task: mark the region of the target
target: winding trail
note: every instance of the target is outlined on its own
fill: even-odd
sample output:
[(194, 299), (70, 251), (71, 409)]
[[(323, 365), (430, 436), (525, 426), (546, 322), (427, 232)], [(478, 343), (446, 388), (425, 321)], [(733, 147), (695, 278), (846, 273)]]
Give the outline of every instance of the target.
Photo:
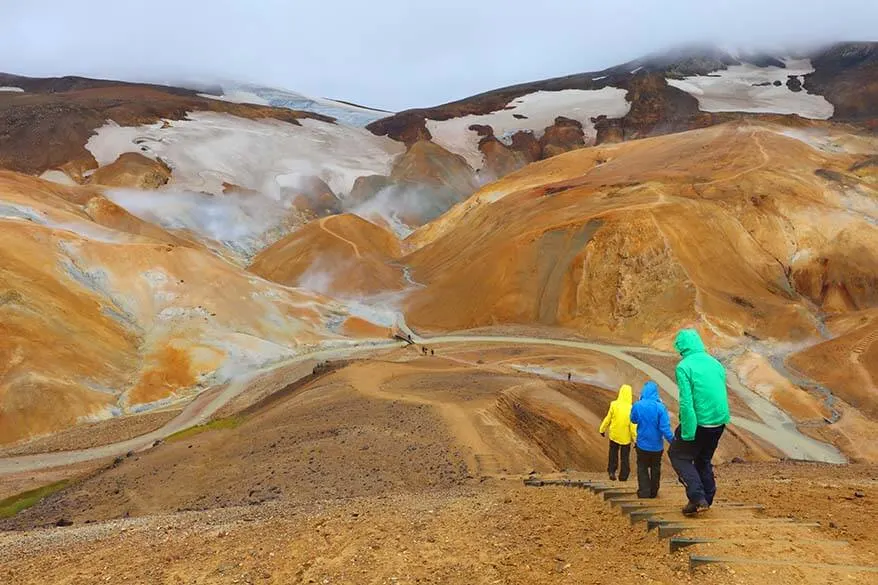
[(745, 175), (765, 168), (770, 162), (770, 157), (761, 141), (759, 140), (758, 133), (763, 130), (756, 129), (751, 132), (751, 136), (754, 140), (758, 149), (763, 159), (761, 163), (755, 166), (741, 171), (731, 176), (719, 178), (711, 181), (705, 182), (695, 183), (695, 186), (707, 186), (725, 182), (733, 181)]
[[(732, 417), (732, 423), (775, 446), (790, 458), (836, 463), (845, 463), (846, 459), (834, 446), (813, 439), (801, 433), (791, 417), (768, 400), (744, 387), (734, 373), (728, 371), (728, 387), (741, 397), (750, 409), (760, 417), (762, 422), (740, 417)], [(530, 337), (468, 336), (448, 336), (425, 339), (413, 335), (414, 341), (419, 344), (482, 343), (494, 343), (524, 345), (547, 345), (588, 350), (605, 354), (620, 360), (636, 368), (658, 383), (661, 388), (678, 401), (678, 389), (674, 381), (656, 368), (638, 359), (627, 352), (666, 356), (673, 354), (652, 349), (633, 346), (615, 346), (604, 344)]]
[(243, 393), (256, 378), (281, 368), (302, 362), (344, 358), (359, 353), (404, 346), (404, 343), (387, 341), (356, 346), (333, 348), (309, 353), (305, 353), (247, 374), (236, 379), (223, 386), (216, 387), (200, 394), (187, 405), (180, 414), (160, 428), (144, 435), (123, 441), (97, 447), (83, 449), (4, 458), (0, 458), (0, 476), (21, 472), (26, 472), (121, 456), (131, 451), (141, 451), (147, 449), (157, 440), (161, 440), (181, 430), (207, 422), (213, 415), (234, 398)]
[[(338, 347), (300, 355), (251, 373), (217, 389), (204, 392), (192, 401), (178, 416), (156, 431), (126, 441), (88, 449), (4, 458), (0, 458), (0, 475), (44, 469), (123, 455), (128, 452), (147, 449), (154, 442), (186, 428), (205, 422), (223, 406), (246, 390), (251, 382), (258, 376), (298, 362), (348, 357), (359, 353), (404, 346), (405, 342), (375, 341), (354, 346)], [(762, 420), (756, 421), (741, 417), (732, 417), (732, 423), (775, 446), (789, 458), (835, 463), (845, 463), (846, 459), (834, 446), (813, 439), (801, 433), (789, 415), (766, 399), (744, 387), (734, 373), (729, 371), (728, 384)], [(649, 348), (532, 337), (457, 335), (423, 338), (401, 325), (403, 331), (411, 334), (414, 342), (421, 345), (446, 345), (468, 343), (494, 343), (502, 345), (543, 345), (576, 349), (602, 353), (629, 364), (654, 380), (669, 395), (678, 400), (678, 388), (672, 380), (658, 369), (638, 359), (628, 352), (663, 356), (672, 355)]]
[(324, 218), (319, 221), (319, 227), (324, 231), (334, 237), (348, 244), (353, 248), (356, 258), (361, 259), (362, 256), (357, 244), (337, 233), (332, 230), (326, 226), (328, 220), (336, 216), (329, 216)]

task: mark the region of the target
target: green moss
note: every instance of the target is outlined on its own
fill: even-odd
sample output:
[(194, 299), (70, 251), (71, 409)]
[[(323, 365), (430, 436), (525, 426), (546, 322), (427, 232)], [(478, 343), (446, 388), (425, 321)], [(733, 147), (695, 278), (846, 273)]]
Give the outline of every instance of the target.
[(244, 420), (240, 417), (229, 417), (214, 420), (204, 424), (187, 428), (172, 434), (165, 439), (166, 442), (173, 442), (194, 436), (210, 430), (215, 430), (230, 429), (238, 427)]
[(0, 501), (0, 519), (9, 518), (34, 505), (44, 498), (64, 488), (69, 484), (69, 480), (64, 480), (50, 484), (9, 497)]

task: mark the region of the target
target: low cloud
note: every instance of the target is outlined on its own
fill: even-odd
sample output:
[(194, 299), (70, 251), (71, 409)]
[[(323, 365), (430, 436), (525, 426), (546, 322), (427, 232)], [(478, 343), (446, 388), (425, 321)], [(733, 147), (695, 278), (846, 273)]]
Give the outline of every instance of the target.
[(218, 242), (235, 252), (247, 257), (251, 256), (292, 228), (293, 216), (292, 206), (288, 203), (258, 194), (237, 194), (217, 196), (201, 193), (171, 190), (155, 192), (124, 189), (114, 189), (107, 192), (107, 197), (139, 218), (172, 230), (184, 230), (195, 234), (200, 237)]
[(76, 4), (62, 0), (35, 0), (5, 3), (3, 33), (0, 37), (0, 70), (33, 75), (80, 75), (170, 82), (225, 79), (280, 87), (390, 109), (433, 105), (517, 82), (604, 68), (676, 45), (703, 42), (762, 47), (815, 45), (840, 40), (875, 40), (878, 5), (874, 0), (622, 0), (613, 2), (545, 0), (537, 7), (523, 0), (446, 0), (438, 10), (434, 4), (398, 0), (298, 2), (279, 0), (189, 0), (154, 0), (146, 8), (115, 0), (88, 0)]
[(460, 200), (449, 189), (411, 183), (387, 186), (365, 202), (350, 204), (348, 211), (369, 221), (388, 227), (399, 239), (404, 239), (416, 228), (438, 217)]

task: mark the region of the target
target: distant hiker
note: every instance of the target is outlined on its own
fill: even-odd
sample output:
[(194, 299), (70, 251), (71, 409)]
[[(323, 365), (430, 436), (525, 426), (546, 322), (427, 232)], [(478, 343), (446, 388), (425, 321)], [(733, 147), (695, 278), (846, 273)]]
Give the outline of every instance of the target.
[(632, 407), (632, 388), (628, 385), (621, 385), (617, 399), (611, 402), (608, 412), (601, 425), (599, 431), (603, 437), (609, 431), (608, 473), (610, 480), (616, 481), (616, 471), (619, 466), (619, 481), (627, 481), (630, 473), (630, 445), (636, 439), (637, 433), (636, 425), (631, 423), (630, 414)]
[(435, 351), (432, 349), (430, 350), (431, 356), (435, 355)]
[(683, 358), (676, 367), (676, 381), (679, 388), (679, 425), (675, 432), (675, 439), (669, 449), (669, 458), (682, 483), (686, 486), (688, 502), (683, 509), (683, 514), (690, 515), (707, 510), (712, 504), (717, 490), (712, 465), (712, 459), (730, 416), (727, 394), (725, 369), (720, 362), (706, 352), (705, 347), (698, 333), (692, 329), (683, 329), (676, 336), (675, 348)]
[(661, 465), (664, 446), (663, 437), (671, 444), (675, 438), (671, 430), (668, 411), (660, 398), (658, 385), (653, 381), (649, 381), (642, 387), (640, 398), (632, 407), (630, 418), (632, 423), (637, 424), (636, 446), (637, 462), (638, 498), (656, 498), (659, 490), (661, 473)]
[(570, 381), (571, 381), (572, 375), (569, 371), (567, 375), (567, 380)]

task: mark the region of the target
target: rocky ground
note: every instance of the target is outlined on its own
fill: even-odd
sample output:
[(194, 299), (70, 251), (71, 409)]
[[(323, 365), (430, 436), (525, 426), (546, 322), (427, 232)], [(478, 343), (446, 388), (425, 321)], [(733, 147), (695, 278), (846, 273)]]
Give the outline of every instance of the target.
[(119, 442), (145, 434), (157, 429), (181, 413), (179, 409), (170, 409), (139, 415), (119, 417), (89, 424), (84, 424), (65, 431), (29, 441), (22, 441), (0, 449), (0, 456), (14, 456), (89, 448)]
[[(491, 480), (455, 486), (346, 499), (319, 500), (297, 505), (284, 501), (206, 511), (158, 515), (62, 528), (0, 534), (0, 578), (7, 584), (123, 582), (128, 583), (514, 583), (706, 583), (868, 583), (861, 574), (839, 574), (829, 582), (831, 572), (785, 568), (764, 571), (746, 567), (718, 567), (690, 574), (686, 553), (668, 554), (666, 542), (630, 522), (598, 497), (570, 488), (525, 488), (520, 481)], [(760, 465), (729, 465), (720, 467), (721, 497), (766, 503), (769, 514), (821, 521), (815, 537), (848, 540), (863, 560), (876, 559), (878, 539), (863, 518), (875, 517), (877, 468), (858, 466), (840, 468), (781, 463)], [(758, 555), (757, 542), (742, 551)]]
[[(2, 496), (71, 476), (74, 484), (0, 524), (0, 582), (13, 584), (146, 583), (588, 583), (774, 583), (779, 584), (868, 583), (869, 574), (815, 568), (722, 566), (689, 572), (688, 552), (669, 554), (667, 544), (584, 489), (525, 487), (521, 481), (529, 472), (558, 473), (567, 468), (584, 470), (586, 477), (601, 478), (605, 445), (594, 429), (612, 392), (582, 383), (550, 380), (510, 369), (510, 365), (532, 361), (551, 367), (556, 359), (586, 376), (591, 368), (613, 371), (588, 352), (560, 357), (557, 348), (500, 348), (474, 344), (452, 348), (437, 346), (437, 356), (417, 357), (413, 349), (386, 353), (379, 359), (336, 364), (322, 375), (251, 404), (224, 419), (229, 425), (178, 438), (122, 460), (0, 479)], [(878, 565), (878, 541), (868, 520), (878, 512), (878, 467), (865, 465), (835, 466), (786, 462), (719, 465), (720, 500), (764, 504), (765, 515), (821, 523), (803, 538), (849, 542), (829, 550), (755, 541), (736, 544), (733, 553), (750, 558), (785, 558)], [(661, 505), (681, 506), (681, 491), (666, 466)], [(724, 459), (741, 450), (731, 434), (723, 445)]]

